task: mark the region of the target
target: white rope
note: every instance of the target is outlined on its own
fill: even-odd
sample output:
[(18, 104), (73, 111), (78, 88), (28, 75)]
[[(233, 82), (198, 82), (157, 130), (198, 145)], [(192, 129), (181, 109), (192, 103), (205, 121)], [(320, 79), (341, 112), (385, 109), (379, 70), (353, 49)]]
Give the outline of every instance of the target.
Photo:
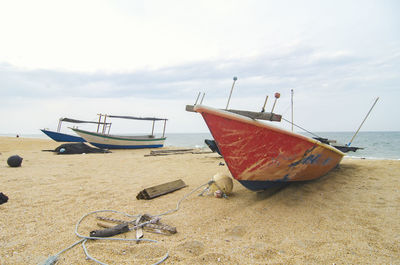
[[(101, 212), (109, 212), (121, 214), (126, 216), (130, 218), (137, 218), (141, 215), (130, 215), (130, 214), (114, 210), (97, 210), (88, 213), (82, 216), (76, 224), (75, 227), (75, 235), (82, 238), (68, 247), (62, 250), (55, 255), (48, 258), (43, 264), (55, 264), (57, 261), (57, 257), (68, 250), (81, 243), (85, 254), (87, 258), (99, 264), (104, 265), (108, 265), (96, 259), (89, 254), (85, 244), (89, 240), (100, 240), (119, 241), (123, 241), (127, 242), (132, 241), (134, 242), (143, 241), (155, 243), (161, 243), (155, 240), (142, 238), (143, 239), (134, 239), (112, 238), (94, 237), (81, 235), (78, 231), (80, 225), (84, 219), (90, 215)], [(211, 181), (197, 187), (190, 192), (183, 196), (177, 203), (176, 208), (154, 216), (152, 217), (157, 217), (173, 213), (180, 209), (180, 205), (184, 199), (185, 199), (199, 189), (204, 186), (208, 185), (213, 181)], [(156, 265), (163, 263), (169, 256), (168, 251), (165, 256), (163, 256), (158, 262), (151, 264)]]
[(166, 212), (156, 215), (154, 216), (157, 217), (165, 215), (170, 214), (179, 210), (181, 202), (189, 196), (199, 189), (204, 186), (209, 185), (210, 182), (208, 182), (206, 183), (201, 185), (194, 189), (190, 192), (188, 193), (179, 200), (177, 204), (175, 209), (172, 209)]

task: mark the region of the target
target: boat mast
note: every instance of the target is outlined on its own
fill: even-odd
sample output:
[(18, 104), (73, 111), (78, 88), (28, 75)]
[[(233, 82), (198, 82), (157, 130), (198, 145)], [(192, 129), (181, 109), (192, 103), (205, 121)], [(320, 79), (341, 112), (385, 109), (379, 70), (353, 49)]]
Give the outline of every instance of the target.
[(352, 142), (358, 133), (364, 123), (372, 110), (379, 99), (379, 98), (378, 96), (375, 100), (375, 101), (369, 111), (360, 125), (356, 132), (353, 136), (349, 143), (348, 142), (347, 146), (350, 146)]
[(229, 104), (233, 90), (236, 80), (237, 82), (237, 78), (235, 75), (233, 78), (233, 82), (232, 86), (228, 100), (226, 107), (226, 111), (228, 108)]

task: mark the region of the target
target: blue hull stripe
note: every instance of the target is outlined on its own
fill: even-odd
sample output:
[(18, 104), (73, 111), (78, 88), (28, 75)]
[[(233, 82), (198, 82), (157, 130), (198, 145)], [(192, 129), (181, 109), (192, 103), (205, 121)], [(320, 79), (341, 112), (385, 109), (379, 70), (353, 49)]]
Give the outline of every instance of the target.
[(152, 148), (159, 148), (164, 146), (162, 144), (158, 145), (114, 145), (102, 144), (94, 143), (90, 142), (90, 144), (95, 146), (99, 148), (106, 149), (135, 149)]
[(45, 130), (41, 130), (42, 132), (55, 141), (60, 142), (86, 142), (83, 138), (76, 136), (71, 135), (63, 133), (56, 132)]

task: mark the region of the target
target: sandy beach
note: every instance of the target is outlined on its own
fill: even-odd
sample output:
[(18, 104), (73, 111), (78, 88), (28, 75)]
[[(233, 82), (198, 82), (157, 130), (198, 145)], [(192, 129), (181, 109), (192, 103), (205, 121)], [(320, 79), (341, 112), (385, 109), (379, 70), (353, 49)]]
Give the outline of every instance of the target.
[[(400, 264), (400, 161), (351, 159), (343, 159), (339, 167), (320, 179), (304, 183), (294, 183), (280, 190), (260, 192), (249, 191), (234, 180), (233, 193), (226, 199), (216, 198), (210, 195), (198, 196), (200, 189), (183, 200), (178, 211), (162, 217), (161, 222), (177, 228), (177, 233), (170, 236), (144, 232), (144, 238), (155, 240), (159, 243), (144, 242), (88, 241), (86, 245), (90, 255), (103, 262), (110, 264), (152, 264), (160, 260), (168, 253), (169, 257), (163, 264)], [(0, 205), (0, 264), (39, 264), (80, 239), (74, 233), (76, 223), (81, 217), (92, 211), (110, 209), (134, 215), (146, 213), (156, 215), (175, 208), (178, 201), (194, 189), (207, 182), (217, 173), (230, 173), (216, 153), (186, 154), (162, 156), (146, 156), (151, 150), (114, 150), (107, 154), (56, 155), (42, 150), (55, 148), (61, 144), (50, 140), (40, 139), (0, 137), (0, 191), (9, 197), (9, 202)], [(172, 193), (150, 200), (137, 200), (136, 196), (142, 189), (181, 178), (188, 186)], [(59, 255), (58, 264), (96, 264), (88, 260), (80, 244)], [(88, 236), (90, 231), (100, 229), (94, 214), (84, 219), (78, 232)], [(17, 168), (7, 166), (8, 157), (16, 154), (23, 157), (22, 166)], [(98, 215), (120, 219), (125, 217), (115, 213), (98, 213)], [(115, 236), (117, 238), (135, 238), (134, 231)]]

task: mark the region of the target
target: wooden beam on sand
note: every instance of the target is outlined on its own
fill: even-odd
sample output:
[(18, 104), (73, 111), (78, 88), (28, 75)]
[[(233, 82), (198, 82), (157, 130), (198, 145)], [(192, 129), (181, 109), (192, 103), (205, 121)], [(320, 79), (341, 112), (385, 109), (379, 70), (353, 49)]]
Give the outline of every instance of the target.
[(145, 189), (139, 192), (140, 193), (136, 196), (137, 200), (142, 199), (148, 200), (177, 190), (183, 188), (187, 186), (184, 182), (184, 181), (180, 179), (178, 180), (158, 185), (148, 188)]
[[(274, 113), (266, 112), (258, 112), (248, 111), (229, 109), (223, 110), (226, 111), (231, 112), (233, 113), (248, 117), (252, 119), (256, 119), (263, 120), (280, 122), (282, 117), (283, 116)], [(186, 111), (191, 112), (195, 112), (194, 109), (194, 105), (186, 105)]]
[(145, 157), (150, 156), (163, 156), (171, 155), (190, 154), (204, 154), (213, 153), (209, 151), (196, 151), (196, 149), (173, 149), (171, 150), (154, 150), (150, 151), (150, 154), (146, 155), (144, 155)]

